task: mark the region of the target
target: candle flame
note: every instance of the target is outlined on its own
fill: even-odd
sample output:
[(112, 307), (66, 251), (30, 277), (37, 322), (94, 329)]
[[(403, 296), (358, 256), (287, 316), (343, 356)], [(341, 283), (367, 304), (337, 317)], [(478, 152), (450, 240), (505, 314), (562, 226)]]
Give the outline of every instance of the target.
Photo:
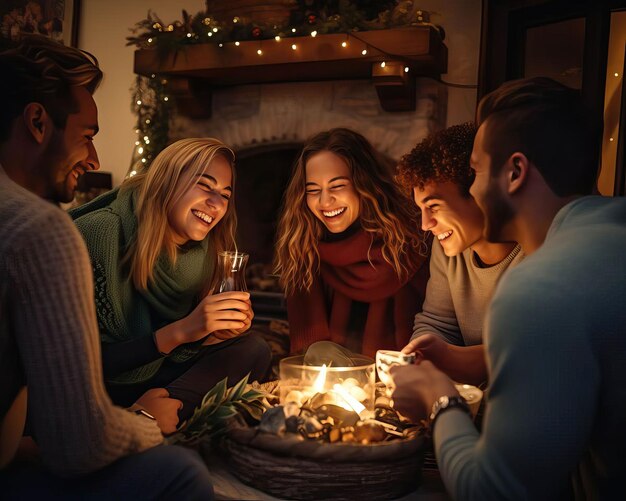
[(333, 390), (342, 397), (349, 406), (360, 416), (362, 412), (366, 410), (365, 406), (362, 404), (355, 398), (344, 388), (340, 384), (336, 384), (333, 386)]
[(322, 393), (324, 390), (325, 385), (326, 381), (327, 368), (325, 364), (324, 363), (320, 370), (320, 372), (315, 381), (313, 385), (313, 388), (316, 393)]

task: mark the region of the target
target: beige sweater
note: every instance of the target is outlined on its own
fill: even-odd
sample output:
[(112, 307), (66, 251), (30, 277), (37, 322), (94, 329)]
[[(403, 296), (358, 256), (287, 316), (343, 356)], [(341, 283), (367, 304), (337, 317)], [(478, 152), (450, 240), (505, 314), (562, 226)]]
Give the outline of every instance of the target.
[(416, 315), (412, 339), (428, 332), (436, 334), (451, 344), (465, 346), (481, 344), (484, 316), (499, 279), (507, 269), (521, 262), (524, 256), (518, 244), (508, 256), (496, 265), (485, 268), (478, 267), (473, 251), (469, 248), (457, 256), (447, 257), (443, 251), (440, 243), (435, 239), (432, 246), (430, 266), (430, 278), (427, 285), (426, 294), (422, 312)]
[[(28, 389), (28, 413), (32, 417), (33, 433), (40, 448), (44, 462), (55, 473), (63, 475), (78, 475), (99, 469), (126, 455), (144, 450), (162, 442), (162, 436), (155, 422), (112, 405), (103, 384), (99, 338), (94, 304), (91, 266), (83, 240), (70, 219), (62, 210), (12, 182), (0, 166), (0, 376), (3, 388), (0, 392), (1, 452), (6, 455), (16, 437), (8, 433), (7, 414), (18, 420), (24, 418), (13, 403), (24, 380)], [(18, 422), (12, 429), (20, 431), (24, 424)]]

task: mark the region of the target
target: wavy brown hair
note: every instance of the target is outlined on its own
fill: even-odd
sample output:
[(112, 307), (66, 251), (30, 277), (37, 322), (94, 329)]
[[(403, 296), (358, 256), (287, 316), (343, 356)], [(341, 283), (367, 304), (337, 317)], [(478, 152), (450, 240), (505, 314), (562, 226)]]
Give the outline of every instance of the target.
[(470, 158), (477, 129), (476, 125), (472, 121), (458, 125), (455, 125), (431, 134), (415, 146), (412, 151), (402, 157), (397, 166), (395, 179), (404, 189), (407, 194), (411, 196), (415, 187), (421, 190), (430, 182), (444, 183), (451, 182), (459, 186), (461, 194), (466, 197), (470, 196), (469, 189), (474, 179), (474, 173), (470, 166)]
[(307, 141), (294, 167), (284, 198), (278, 226), (275, 259), (275, 273), (280, 274), (280, 282), (286, 293), (291, 294), (299, 290), (307, 291), (311, 288), (315, 274), (319, 272), (320, 259), (317, 245), (324, 232), (324, 226), (307, 207), (305, 190), (307, 161), (314, 155), (323, 151), (330, 151), (343, 159), (349, 167), (353, 184), (360, 200), (360, 211), (359, 220), (362, 228), (372, 236), (372, 243), (376, 237), (382, 239), (382, 256), (393, 268), (401, 280), (409, 274), (405, 263), (411, 254), (422, 247), (425, 238), (419, 229), (419, 215), (414, 203), (394, 183), (391, 172), (376, 153), (371, 145), (361, 134), (345, 128), (336, 128), (315, 135)]
[[(124, 259), (130, 264), (130, 275), (136, 288), (145, 290), (151, 279), (157, 259), (162, 252), (166, 252), (172, 263), (176, 262), (178, 249), (168, 222), (168, 215), (172, 207), (197, 180), (199, 175), (216, 156), (223, 156), (231, 166), (233, 195), (229, 201), (225, 215), (211, 231), (212, 250), (216, 253), (232, 248), (235, 239), (236, 219), (234, 196), (235, 185), (234, 152), (217, 138), (189, 138), (175, 142), (164, 149), (154, 160), (148, 170), (127, 179), (122, 185), (121, 189), (135, 189), (137, 193), (135, 212), (137, 220), (137, 233)], [(209, 290), (209, 282), (203, 289)]]

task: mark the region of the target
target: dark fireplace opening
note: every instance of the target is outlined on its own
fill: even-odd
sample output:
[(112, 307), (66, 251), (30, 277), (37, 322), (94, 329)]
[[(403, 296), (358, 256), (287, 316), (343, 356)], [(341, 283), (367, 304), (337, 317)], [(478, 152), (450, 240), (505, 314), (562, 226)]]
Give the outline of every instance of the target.
[(302, 143), (280, 143), (282, 144), (260, 145), (237, 152), (236, 172), (237, 171), (235, 197), (238, 221), (237, 240), (240, 249), (250, 255), (247, 271), (247, 284), (252, 296), (255, 312), (255, 321), (269, 321), (275, 319), (286, 319), (286, 311), (283, 293), (278, 284), (277, 277), (272, 275), (276, 229), (285, 190), (291, 174), (292, 168), (302, 148)]

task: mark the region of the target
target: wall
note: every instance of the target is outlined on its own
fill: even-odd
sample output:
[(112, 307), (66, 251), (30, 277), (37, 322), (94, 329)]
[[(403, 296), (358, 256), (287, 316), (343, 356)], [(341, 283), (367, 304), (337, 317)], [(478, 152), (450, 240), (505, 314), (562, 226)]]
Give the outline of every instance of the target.
[(130, 89), (134, 81), (133, 64), (134, 47), (126, 47), (126, 37), (131, 34), (130, 30), (136, 22), (146, 18), (149, 8), (166, 22), (181, 19), (181, 12), (183, 8), (194, 14), (204, 8), (204, 0), (185, 0), (184, 2), (172, 0), (82, 0), (79, 30), (79, 48), (92, 52), (98, 59), (105, 75), (103, 82), (94, 97), (98, 106), (100, 131), (95, 140), (102, 170), (112, 172), (114, 185), (119, 184), (123, 179), (129, 167), (135, 140), (134, 126), (135, 117), (130, 108)]
[[(145, 18), (149, 8), (167, 22), (180, 19), (183, 7), (192, 15), (204, 8), (204, 0), (174, 1), (170, 0), (82, 0), (82, 5), (79, 32), (79, 47), (94, 53), (98, 58), (105, 73), (105, 80), (95, 96), (98, 105), (101, 131), (95, 142), (100, 158), (102, 170), (113, 172), (115, 186), (121, 182), (128, 169), (135, 140), (134, 127), (134, 116), (130, 110), (130, 88), (133, 82), (133, 47), (125, 47), (128, 30), (138, 21)], [(449, 72), (443, 76), (446, 81), (464, 85), (473, 85), (477, 82), (481, 15), (481, 0), (422, 0), (415, 3), (419, 8), (432, 12), (432, 21), (443, 26), (447, 34), (445, 42), (449, 50)], [(446, 122), (450, 125), (472, 119), (476, 102), (476, 89), (448, 87), (447, 91)]]

